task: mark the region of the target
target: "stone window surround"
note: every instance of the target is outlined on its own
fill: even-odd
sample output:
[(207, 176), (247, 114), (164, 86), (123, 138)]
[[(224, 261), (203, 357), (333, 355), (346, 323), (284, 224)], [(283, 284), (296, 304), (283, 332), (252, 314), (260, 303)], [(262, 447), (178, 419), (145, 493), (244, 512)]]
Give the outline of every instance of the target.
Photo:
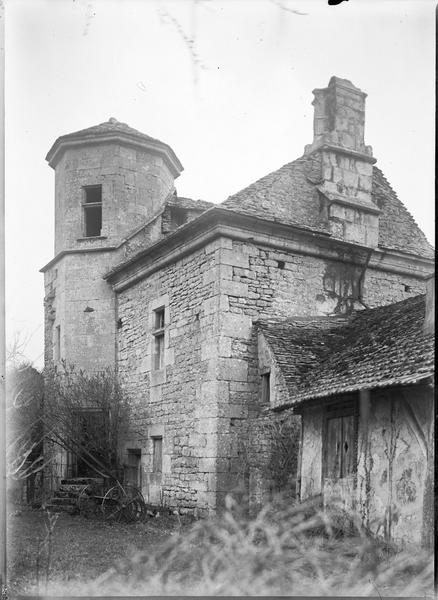
[(162, 445), (161, 449), (162, 453), (162, 462), (161, 466), (162, 468), (161, 472), (155, 472), (156, 475), (163, 475), (170, 472), (170, 460), (169, 451), (166, 444), (165, 428), (164, 424), (153, 424), (148, 427), (146, 445), (144, 454), (142, 455), (145, 459), (145, 472), (153, 474), (153, 440), (159, 438), (162, 440)]
[[(94, 239), (100, 239), (106, 236), (102, 236), (103, 222), (103, 185), (99, 183), (100, 184), (94, 184), (86, 185), (82, 186), (82, 203), (81, 201), (82, 209), (82, 229), (83, 235), (79, 239), (83, 240)], [(97, 209), (100, 208), (100, 231), (98, 235), (87, 235), (87, 209)], [(98, 187), (100, 190), (100, 201), (87, 202), (87, 189), (97, 189)]]
[[(160, 385), (166, 382), (166, 367), (169, 362), (170, 357), (169, 346), (169, 329), (170, 319), (169, 298), (168, 293), (157, 297), (149, 302), (148, 316), (148, 345), (150, 361), (150, 387)], [(155, 337), (154, 333), (156, 330), (156, 314), (159, 309), (164, 309), (164, 367), (160, 369), (154, 369), (154, 359)]]
[(264, 367), (259, 370), (261, 390), (261, 397), (262, 403), (267, 405), (270, 404), (272, 396), (272, 386), (271, 367)]

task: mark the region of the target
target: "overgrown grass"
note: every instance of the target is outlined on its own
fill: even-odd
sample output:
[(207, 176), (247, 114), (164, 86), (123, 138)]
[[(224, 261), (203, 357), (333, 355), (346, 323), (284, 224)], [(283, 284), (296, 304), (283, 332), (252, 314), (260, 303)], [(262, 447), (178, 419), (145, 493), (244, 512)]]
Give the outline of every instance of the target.
[(352, 516), (336, 510), (327, 515), (311, 504), (292, 506), (276, 503), (264, 508), (251, 519), (229, 498), (225, 512), (219, 517), (195, 522), (192, 527), (174, 536), (155, 553), (135, 552), (131, 556), (118, 561), (113, 568), (97, 579), (82, 584), (78, 582), (69, 590), (64, 583), (53, 581), (48, 590), (50, 594), (101, 595), (368, 595), (433, 596), (433, 562), (430, 553), (408, 550), (399, 551), (395, 547), (367, 536)]

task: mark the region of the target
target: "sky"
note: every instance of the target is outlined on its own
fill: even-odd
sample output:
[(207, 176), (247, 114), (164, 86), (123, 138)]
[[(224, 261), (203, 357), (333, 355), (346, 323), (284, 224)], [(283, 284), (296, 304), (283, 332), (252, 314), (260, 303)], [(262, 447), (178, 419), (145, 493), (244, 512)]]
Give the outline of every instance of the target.
[(19, 340), (25, 357), (41, 368), (43, 359), (43, 276), (38, 270), (54, 257), (54, 173), (44, 159), (56, 137), (100, 123), (113, 117), (172, 146), (185, 169), (175, 183), (179, 195), (218, 202), (302, 154), (305, 145), (312, 142), (312, 89), (326, 86), (332, 75), (348, 79), (367, 93), (365, 142), (371, 145), (379, 166), (432, 244), (434, 235), (435, 3), (429, 0), (349, 0), (330, 7), (326, 0), (6, 0), (5, 126), (6, 130), (6, 304), (7, 347)]

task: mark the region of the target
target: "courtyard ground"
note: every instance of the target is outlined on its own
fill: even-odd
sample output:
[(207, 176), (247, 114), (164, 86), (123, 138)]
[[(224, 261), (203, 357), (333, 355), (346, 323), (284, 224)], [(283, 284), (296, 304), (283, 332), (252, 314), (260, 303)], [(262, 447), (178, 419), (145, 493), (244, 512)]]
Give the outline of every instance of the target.
[[(124, 561), (139, 551), (149, 554), (157, 551), (163, 543), (180, 530), (179, 522), (175, 516), (150, 517), (146, 522), (133, 524), (115, 523), (111, 524), (98, 520), (87, 519), (80, 516), (60, 513), (54, 526), (51, 549), (50, 571), (49, 576), (51, 581), (61, 581), (68, 585), (78, 581), (84, 582), (96, 579), (111, 568), (120, 566), (120, 562)], [(8, 588), (11, 595), (35, 593), (38, 589), (37, 575), (40, 581), (39, 592), (45, 593), (45, 584), (47, 552), (41, 545), (46, 535), (47, 514), (43, 511), (26, 507), (11, 507), (8, 516), (8, 538), (7, 542), (8, 560)]]
[(48, 584), (46, 588), (48, 548), (40, 545), (46, 534), (47, 516), (43, 511), (26, 508), (11, 508), (8, 516), (9, 536), (8, 540), (9, 590), (11, 596), (19, 594), (40, 594), (56, 596), (165, 595), (292, 595), (335, 596), (342, 595), (383, 597), (388, 596), (410, 596), (433, 598), (433, 559), (431, 553), (411, 548), (400, 549), (367, 536), (343, 514), (341, 528), (338, 513), (331, 516), (301, 505), (270, 506), (250, 518), (230, 500), (226, 511), (219, 517), (194, 521), (171, 515), (149, 518), (144, 523), (112, 524), (61, 513), (53, 528)]

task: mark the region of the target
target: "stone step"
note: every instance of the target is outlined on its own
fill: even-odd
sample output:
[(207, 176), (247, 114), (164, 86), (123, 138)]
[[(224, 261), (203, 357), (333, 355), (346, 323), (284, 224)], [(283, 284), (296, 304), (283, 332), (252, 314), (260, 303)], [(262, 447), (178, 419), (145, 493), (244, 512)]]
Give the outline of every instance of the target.
[(55, 497), (51, 498), (50, 503), (51, 505), (62, 506), (76, 506), (77, 502), (76, 503), (76, 498), (64, 497)]
[[(73, 498), (77, 499), (79, 493), (78, 491), (66, 490), (58, 489), (60, 490), (55, 491), (54, 493), (54, 497), (57, 498)], [(81, 489), (83, 489), (83, 486), (81, 486)]]
[(103, 478), (98, 478), (85, 477), (81, 478), (70, 478), (62, 479), (61, 481), (61, 485), (83, 485), (81, 486), (87, 485), (93, 483), (98, 485), (103, 484), (104, 481)]
[(77, 496), (86, 486), (86, 484), (61, 484), (58, 490), (59, 492), (64, 493), (68, 493), (73, 494)]
[(79, 511), (78, 510), (77, 506), (69, 505), (59, 505), (51, 503), (47, 504), (45, 508), (50, 512), (55, 513), (62, 513), (64, 512), (70, 514), (75, 514)]

